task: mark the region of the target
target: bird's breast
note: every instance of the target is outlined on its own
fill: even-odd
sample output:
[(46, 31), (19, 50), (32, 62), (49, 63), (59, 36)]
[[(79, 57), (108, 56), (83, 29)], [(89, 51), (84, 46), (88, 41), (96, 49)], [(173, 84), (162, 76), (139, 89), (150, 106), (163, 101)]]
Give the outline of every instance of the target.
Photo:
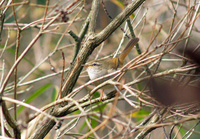
[(100, 66), (99, 68), (89, 67), (88, 66), (87, 70), (89, 77), (91, 80), (101, 77), (102, 77), (112, 72), (117, 71), (114, 69), (108, 69), (110, 70), (104, 69), (100, 69)]

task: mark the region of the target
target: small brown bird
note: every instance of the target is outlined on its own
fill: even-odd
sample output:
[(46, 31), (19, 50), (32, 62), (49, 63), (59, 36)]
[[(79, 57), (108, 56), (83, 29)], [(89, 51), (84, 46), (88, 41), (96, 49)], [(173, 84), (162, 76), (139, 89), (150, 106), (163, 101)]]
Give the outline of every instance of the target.
[[(125, 48), (119, 56), (115, 58), (104, 60), (97, 60), (91, 61), (84, 65), (82, 66), (87, 67), (87, 71), (90, 79), (92, 80), (103, 76), (112, 72), (116, 71), (122, 67), (124, 62), (125, 57), (127, 56), (134, 46), (138, 43), (139, 39), (140, 38), (135, 38), (131, 39)], [(94, 83), (96, 86), (109, 79), (113, 77), (108, 77), (110, 78), (104, 78), (104, 80), (101, 80)], [(110, 88), (109, 85), (108, 85), (103, 88), (104, 89), (108, 89)], [(102, 93), (100, 98), (101, 98), (103, 94)]]

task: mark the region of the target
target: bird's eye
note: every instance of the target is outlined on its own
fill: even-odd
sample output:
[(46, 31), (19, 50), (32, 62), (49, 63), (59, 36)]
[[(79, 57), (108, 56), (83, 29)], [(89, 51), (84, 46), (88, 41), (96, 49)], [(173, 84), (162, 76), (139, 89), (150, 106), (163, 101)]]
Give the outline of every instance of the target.
[(96, 62), (95, 64), (94, 62), (93, 66), (97, 66)]

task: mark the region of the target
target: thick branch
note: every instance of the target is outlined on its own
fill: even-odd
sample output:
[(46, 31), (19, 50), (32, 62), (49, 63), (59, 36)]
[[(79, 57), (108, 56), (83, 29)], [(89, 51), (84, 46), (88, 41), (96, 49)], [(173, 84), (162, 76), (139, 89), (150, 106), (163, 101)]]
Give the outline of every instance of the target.
[(113, 21), (108, 25), (99, 33), (95, 36), (96, 42), (98, 44), (99, 44), (108, 38), (122, 23), (137, 9), (145, 0), (136, 0), (134, 1), (127, 6), (117, 17), (115, 17)]
[(89, 29), (89, 33), (92, 33), (93, 35), (96, 25), (96, 21), (98, 13), (99, 7), (99, 1), (101, 0), (94, 0), (92, 5), (91, 14), (90, 12), (90, 17), (91, 21), (90, 19)]

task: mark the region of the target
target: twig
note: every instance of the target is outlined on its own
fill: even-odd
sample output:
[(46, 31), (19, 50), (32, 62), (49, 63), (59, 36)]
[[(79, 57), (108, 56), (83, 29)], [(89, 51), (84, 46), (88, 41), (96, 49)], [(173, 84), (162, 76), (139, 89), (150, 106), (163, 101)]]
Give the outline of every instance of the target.
[(15, 137), (20, 139), (21, 138), (21, 134), (19, 128), (18, 129), (17, 124), (10, 115), (10, 113), (9, 113), (5, 103), (4, 97), (2, 97), (2, 107), (4, 116), (8, 124), (10, 125), (14, 132), (15, 136)]
[(83, 26), (81, 31), (80, 32), (79, 37), (77, 36), (78, 37), (76, 41), (75, 39), (76, 43), (74, 50), (74, 54), (72, 62), (73, 63), (77, 56), (78, 52), (79, 52), (81, 43), (84, 37), (85, 36), (89, 26), (89, 15), (88, 18), (86, 20), (85, 24)]
[(4, 120), (2, 107), (0, 104), (0, 111), (1, 125), (1, 129), (2, 137), (5, 137), (4, 122)]
[[(15, 58), (15, 62), (17, 60), (18, 56), (20, 41), (20, 35), (21, 31), (18, 24), (16, 15), (15, 11), (14, 6), (12, 8), (15, 21), (15, 22), (17, 26), (17, 30), (18, 28), (17, 33), (16, 47)], [(14, 72), (15, 79), (14, 80), (14, 99), (17, 99), (17, 67), (16, 65)], [(14, 104), (14, 119), (17, 120), (17, 115), (16, 104)]]
[(63, 60), (63, 64), (62, 68), (63, 66), (62, 73), (60, 86), (60, 90), (59, 99), (60, 99), (62, 95), (62, 91), (63, 79), (64, 75), (65, 63), (65, 57), (63, 51), (61, 51)]
[(5, 17), (5, 13), (2, 13), (0, 10), (0, 44), (2, 39), (1, 38), (1, 37), (3, 29), (3, 26)]
[[(18, 104), (31, 109), (39, 113), (44, 115), (49, 118), (57, 122), (58, 122), (57, 118), (48, 114), (45, 112), (44, 112), (41, 110), (29, 104), (27, 104), (21, 101), (12, 99), (7, 97), (2, 97), (3, 102), (6, 101)], [(5, 112), (4, 114), (6, 114)]]

